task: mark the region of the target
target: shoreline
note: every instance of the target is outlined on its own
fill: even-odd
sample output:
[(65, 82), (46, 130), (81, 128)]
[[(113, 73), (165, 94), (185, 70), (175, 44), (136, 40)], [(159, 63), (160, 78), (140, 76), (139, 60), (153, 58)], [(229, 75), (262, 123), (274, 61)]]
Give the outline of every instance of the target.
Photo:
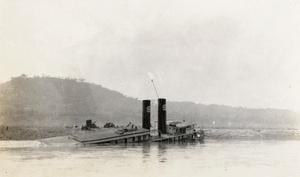
[(300, 140), (300, 130), (276, 129), (259, 129), (261, 130), (253, 129), (204, 129), (205, 134), (207, 139), (226, 139), (247, 140), (252, 140), (250, 139), (259, 140), (266, 140), (270, 139), (281, 140)]
[[(269, 139), (280, 139), (300, 140), (300, 130), (292, 129), (253, 129), (249, 128), (241, 129), (219, 128), (204, 128), (205, 135), (205, 139), (228, 139), (245, 140), (249, 140), (253, 139), (257, 140), (262, 139), (260, 140)], [(75, 131), (79, 131), (72, 129), (68, 129), (64, 127), (56, 127), (20, 126), (0, 126), (0, 141), (19, 140), (39, 140), (44, 139), (57, 138), (71, 135)]]
[(52, 127), (32, 126), (0, 126), (0, 141), (3, 140), (36, 140), (48, 138), (71, 135), (70, 134), (73, 132), (69, 129), (67, 129), (63, 127)]

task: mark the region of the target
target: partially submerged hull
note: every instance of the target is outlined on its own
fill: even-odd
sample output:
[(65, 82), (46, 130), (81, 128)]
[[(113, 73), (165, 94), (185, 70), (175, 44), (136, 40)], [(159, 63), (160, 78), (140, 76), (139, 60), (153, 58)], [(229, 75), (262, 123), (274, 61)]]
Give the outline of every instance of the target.
[(165, 141), (169, 142), (178, 141), (188, 140), (193, 141), (197, 140), (201, 141), (205, 138), (195, 138), (193, 135), (189, 134), (184, 134), (182, 135), (162, 135), (161, 137), (157, 136), (151, 138), (151, 141), (154, 142), (165, 142)]
[[(158, 101), (158, 113), (157, 130), (149, 130), (152, 128), (150, 119), (151, 107), (150, 100), (143, 100), (143, 105), (142, 126), (136, 126), (129, 122), (128, 126), (117, 127), (113, 124), (109, 122), (103, 126), (109, 128), (100, 128), (94, 124), (91, 120), (87, 120), (85, 126), (82, 126), (82, 130), (86, 131), (81, 131), (72, 135), (73, 139), (86, 144), (94, 144), (117, 143), (132, 143), (144, 141), (156, 142), (167, 141), (194, 140), (203, 140), (204, 136), (203, 130), (197, 131), (194, 123), (187, 123), (184, 119), (181, 123), (181, 121), (177, 121), (171, 120), (167, 121), (166, 116), (167, 116), (166, 109), (166, 99), (160, 98)], [(156, 135), (153, 135), (152, 132), (156, 132)]]
[(147, 129), (143, 129), (142, 127), (137, 127), (137, 129), (132, 130), (122, 131), (122, 129), (112, 128), (104, 128), (86, 131), (79, 131), (70, 136), (75, 140), (85, 144), (108, 144), (106, 143), (112, 144), (129, 143), (146, 142), (144, 141), (153, 142), (176, 141), (189, 140), (193, 141), (197, 140), (201, 140), (200, 141), (204, 139), (204, 133), (203, 135), (195, 133), (191, 134), (182, 134), (172, 135), (168, 134), (156, 135), (151, 134), (151, 131)]
[(136, 128), (138, 129), (123, 131), (125, 130), (113, 128), (102, 128), (97, 130), (85, 131), (81, 131), (71, 136), (74, 139), (82, 143), (87, 144), (91, 144), (112, 143), (130, 143), (135, 142), (146, 141), (150, 140), (150, 130), (144, 129), (140, 127)]

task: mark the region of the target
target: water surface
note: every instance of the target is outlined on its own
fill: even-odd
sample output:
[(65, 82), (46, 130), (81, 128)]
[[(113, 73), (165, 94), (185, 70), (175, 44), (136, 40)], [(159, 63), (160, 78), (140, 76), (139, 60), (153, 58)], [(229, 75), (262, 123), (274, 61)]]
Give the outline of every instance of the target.
[(144, 143), (123, 145), (101, 146), (91, 146), (75, 145), (71, 146), (53, 145), (46, 145), (36, 141), (0, 141), (0, 176), (88, 176), (128, 176), (132, 177), (139, 176), (165, 176), (202, 176), (213, 177), (236, 176), (251, 177), (255, 176), (278, 177), (300, 177), (300, 166), (300, 141), (256, 140), (240, 141), (242, 140), (206, 140), (203, 145), (199, 142), (161, 143)]

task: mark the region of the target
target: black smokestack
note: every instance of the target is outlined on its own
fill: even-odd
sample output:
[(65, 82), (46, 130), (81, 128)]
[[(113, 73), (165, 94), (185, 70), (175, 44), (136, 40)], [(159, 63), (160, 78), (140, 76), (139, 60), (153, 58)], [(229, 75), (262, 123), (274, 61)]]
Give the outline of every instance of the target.
[(86, 126), (90, 128), (91, 128), (92, 124), (92, 120), (86, 120)]
[(162, 134), (166, 134), (166, 99), (161, 98), (159, 99), (158, 100), (158, 129)]
[(150, 119), (151, 111), (150, 100), (143, 100), (142, 118), (142, 127), (145, 129), (149, 129), (150, 131), (151, 124)]

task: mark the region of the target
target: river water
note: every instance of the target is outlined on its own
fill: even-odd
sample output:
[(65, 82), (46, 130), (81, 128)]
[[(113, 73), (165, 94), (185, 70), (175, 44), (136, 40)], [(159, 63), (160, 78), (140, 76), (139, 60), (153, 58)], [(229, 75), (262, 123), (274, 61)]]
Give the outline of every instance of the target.
[(161, 176), (165, 177), (172, 176), (181, 176), (191, 177), (195, 176), (214, 177), (298, 177), (300, 176), (300, 141), (288, 140), (281, 141), (275, 140), (206, 140), (205, 143), (196, 142), (164, 143), (146, 143), (122, 145), (100, 146), (66, 145), (46, 145), (36, 141), (0, 141), (0, 176), (52, 176), (103, 176), (154, 177)]

